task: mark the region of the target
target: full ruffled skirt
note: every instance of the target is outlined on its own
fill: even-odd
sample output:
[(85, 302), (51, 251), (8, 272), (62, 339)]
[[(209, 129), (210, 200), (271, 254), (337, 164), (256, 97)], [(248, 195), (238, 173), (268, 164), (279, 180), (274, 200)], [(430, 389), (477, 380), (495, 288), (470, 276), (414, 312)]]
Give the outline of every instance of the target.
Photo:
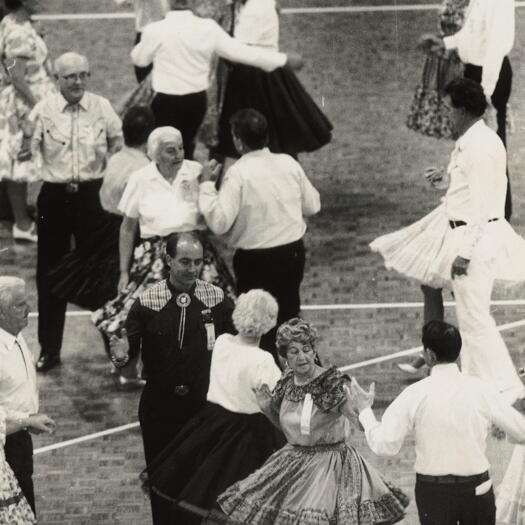
[(525, 525), (525, 446), (516, 444), (504, 477), (496, 492), (497, 497), (496, 502), (497, 513), (496, 520), (498, 525)]
[[(404, 228), (377, 238), (370, 245), (371, 249), (383, 256), (386, 268), (395, 270), (405, 276), (416, 280), (424, 284), (438, 288), (449, 285), (451, 280), (450, 274), (453, 261), (464, 245), (464, 227), (450, 228), (445, 206), (442, 204), (418, 221)], [(525, 281), (525, 240), (515, 232), (506, 220), (500, 219), (485, 225), (485, 231), (474, 249), (473, 256), (488, 263), (495, 279), (513, 283)]]
[(271, 456), (261, 468), (245, 479), (233, 485), (219, 497), (218, 502), (223, 511), (233, 520), (254, 525), (354, 525), (393, 524), (403, 519), (409, 499), (403, 492), (385, 481), (380, 473), (363, 459), (355, 450), (344, 443), (307, 447), (288, 445)]
[[(165, 261), (165, 244), (163, 238), (157, 237), (149, 239), (143, 239), (134, 251), (133, 259), (129, 274), (129, 283), (125, 291), (121, 292), (93, 313), (92, 320), (99, 330), (109, 339), (114, 334), (119, 336), (131, 307), (137, 298), (150, 286), (168, 277), (169, 269)], [(213, 244), (206, 235), (202, 235), (204, 254), (204, 263), (200, 278), (223, 289), (226, 294), (232, 298), (235, 297), (233, 277), (226, 264)], [(118, 243), (114, 248), (118, 254)]]
[[(20, 124), (28, 116), (31, 109), (17, 93), (13, 86), (9, 85), (0, 92), (0, 179), (8, 179), (20, 182), (33, 182), (40, 179), (42, 164), (42, 160), (39, 152), (35, 151), (31, 160), (20, 162), (16, 160), (22, 145), (22, 131)], [(30, 84), (31, 90), (36, 99), (40, 100), (56, 92), (56, 87), (50, 78), (46, 77), (40, 81)]]
[[(227, 487), (249, 475), (262, 465), (272, 453), (284, 445), (285, 441), (284, 437), (268, 420), (263, 414), (242, 414), (231, 412), (216, 404), (208, 402), (205, 408), (191, 420), (187, 424), (165, 450), (154, 460), (141, 477), (147, 487), (169, 501), (177, 502), (182, 501), (207, 509), (213, 509), (217, 498)], [(187, 514), (187, 523), (193, 523), (193, 516)]]
[(26, 499), (22, 493), (15, 477), (4, 456), (3, 451), (0, 454), (0, 524), (13, 525), (32, 525), (36, 523), (35, 517)]
[(235, 148), (231, 134), (229, 120), (234, 113), (241, 109), (252, 108), (261, 112), (268, 120), (269, 140), (269, 149), (275, 153), (286, 153), (294, 155), (319, 149), (331, 140), (332, 124), (306, 91), (291, 68), (285, 66), (267, 74), (258, 68), (234, 63), (229, 71), (219, 123), (219, 143), (216, 149), (219, 153), (236, 159), (239, 155)]
[(445, 100), (444, 88), (450, 81), (463, 75), (463, 66), (456, 52), (448, 52), (443, 55), (430, 53), (426, 55), (421, 82), (416, 88), (407, 120), (407, 126), (411, 129), (425, 135), (437, 138), (453, 138), (448, 114), (449, 110)]

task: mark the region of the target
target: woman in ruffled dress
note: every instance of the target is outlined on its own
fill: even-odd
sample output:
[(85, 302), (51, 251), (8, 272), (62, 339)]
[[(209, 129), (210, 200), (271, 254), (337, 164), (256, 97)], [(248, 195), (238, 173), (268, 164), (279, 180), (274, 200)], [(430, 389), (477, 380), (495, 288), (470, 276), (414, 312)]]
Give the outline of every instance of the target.
[[(227, 487), (244, 478), (261, 466), (271, 454), (284, 445), (285, 438), (260, 411), (254, 391), (265, 384), (273, 389), (282, 374), (269, 353), (259, 348), (260, 337), (276, 325), (278, 305), (270, 293), (255, 289), (239, 296), (232, 317), (235, 327), (238, 331), (238, 335), (224, 334), (218, 337), (212, 353), (210, 380), (206, 407), (183, 428), (174, 440), (155, 460), (141, 476), (146, 486), (164, 498), (187, 509), (187, 503), (205, 509), (213, 509), (217, 498)], [(201, 523), (199, 518), (174, 506), (174, 514), (180, 515), (180, 522), (186, 525)]]
[[(425, 135), (437, 138), (452, 138), (452, 133), (448, 116), (448, 110), (445, 102), (444, 89), (447, 84), (455, 78), (463, 76), (463, 66), (455, 50), (445, 50), (441, 47), (431, 45), (432, 39), (428, 39), (428, 35), (422, 35), (422, 40), (418, 46), (426, 53), (421, 84), (417, 87), (407, 120), (407, 127)], [(469, 4), (469, 0), (443, 0), (439, 12), (438, 32), (443, 37), (450, 36), (461, 30), (465, 17), (465, 13)]]
[(3, 88), (0, 94), (0, 179), (5, 179), (7, 183), (7, 191), (14, 217), (13, 238), (36, 242), (37, 238), (36, 230), (27, 210), (27, 183), (39, 180), (38, 159), (21, 162), (16, 158), (22, 149), (24, 122), (32, 108), (39, 100), (52, 93), (56, 89), (52, 79), (51, 67), (46, 44), (35, 28), (31, 18), (38, 6), (38, 0), (5, 0), (5, 5), (9, 12), (0, 23), (0, 54), (11, 83)]
[(355, 418), (352, 408), (348, 405), (343, 388), (350, 380), (334, 367), (326, 369), (315, 364), (315, 344), (317, 337), (316, 329), (306, 321), (295, 318), (280, 326), (277, 336), (277, 344), (280, 352), (287, 361), (289, 368), (272, 393), (264, 385), (257, 390), (259, 405), (268, 418), (281, 428), (289, 443), (271, 456), (259, 470), (228, 488), (217, 500), (222, 510), (232, 521), (260, 525), (344, 525), (386, 525), (398, 522), (403, 519), (409, 499), (404, 493), (387, 482), (377, 470), (365, 461), (353, 447), (346, 443), (348, 419)]
[[(290, 67), (285, 66), (268, 73), (257, 68), (236, 63), (230, 64), (219, 121), (218, 144), (213, 154), (229, 158), (239, 158), (231, 136), (230, 119), (233, 114), (240, 109), (251, 108), (258, 110), (267, 118), (269, 129), (269, 149), (274, 153), (285, 153), (295, 156), (302, 152), (310, 152), (320, 148), (331, 140), (332, 125), (325, 115), (306, 91)], [(279, 32), (279, 21), (275, 0), (237, 0), (233, 36), (244, 43), (278, 50)]]
[[(92, 314), (93, 321), (102, 334), (108, 352), (111, 335), (120, 336), (128, 312), (136, 298), (147, 288), (168, 276), (168, 267), (165, 261), (163, 239), (171, 233), (189, 231), (204, 231), (206, 227), (198, 208), (198, 181), (202, 168), (200, 163), (184, 159), (184, 151), (180, 132), (172, 127), (155, 128), (148, 138), (147, 152), (151, 162), (130, 176), (119, 204), (119, 210), (124, 216), (120, 229), (119, 251), (120, 255), (120, 275), (118, 285), (118, 295)], [(211, 242), (203, 234), (204, 262), (201, 278), (222, 288), (227, 294), (234, 298), (234, 282), (229, 270)], [(139, 245), (134, 249), (139, 227), (141, 240)]]

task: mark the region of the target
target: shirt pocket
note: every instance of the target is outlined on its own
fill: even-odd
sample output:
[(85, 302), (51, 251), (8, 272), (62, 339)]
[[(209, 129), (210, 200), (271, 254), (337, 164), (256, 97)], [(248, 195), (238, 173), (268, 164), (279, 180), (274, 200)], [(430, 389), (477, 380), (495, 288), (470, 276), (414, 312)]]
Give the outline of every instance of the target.
[(46, 120), (44, 123), (44, 140), (45, 154), (48, 159), (62, 156), (63, 152), (69, 148), (70, 140), (69, 136), (65, 133), (51, 120)]
[(107, 147), (106, 128), (104, 119), (101, 117), (93, 121), (88, 122), (80, 127), (79, 134), (80, 143), (88, 163), (102, 163), (107, 153)]

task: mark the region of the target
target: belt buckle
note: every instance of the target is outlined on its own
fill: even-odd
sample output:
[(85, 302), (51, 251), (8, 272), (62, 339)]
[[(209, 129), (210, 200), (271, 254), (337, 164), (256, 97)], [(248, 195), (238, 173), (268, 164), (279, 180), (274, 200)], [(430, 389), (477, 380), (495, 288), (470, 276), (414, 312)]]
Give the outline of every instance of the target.
[(179, 396), (184, 396), (188, 394), (189, 392), (189, 387), (186, 385), (176, 385), (174, 388), (174, 393)]
[(77, 182), (68, 182), (66, 185), (66, 192), (70, 193), (74, 193), (78, 192), (79, 188), (79, 183)]

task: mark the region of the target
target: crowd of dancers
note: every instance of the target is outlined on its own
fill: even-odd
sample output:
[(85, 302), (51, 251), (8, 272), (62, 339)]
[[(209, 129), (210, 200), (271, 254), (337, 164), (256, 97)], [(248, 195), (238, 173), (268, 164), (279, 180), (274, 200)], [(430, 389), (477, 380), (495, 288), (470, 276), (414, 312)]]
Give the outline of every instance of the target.
[[(416, 436), (416, 502), (421, 525), (519, 525), (525, 522), (523, 507), (525, 468), (525, 418), (520, 412), (525, 389), (489, 310), (494, 281), (525, 282), (525, 242), (509, 225), (512, 209), (506, 156), (507, 105), (512, 75), (508, 57), (514, 38), (514, 0), (447, 0), (440, 11), (440, 35), (424, 35), (420, 45), (425, 53), (423, 81), (417, 90), (407, 124), (420, 133), (456, 140), (447, 168), (430, 168), (424, 173), (431, 187), (445, 192), (440, 205), (417, 223), (374, 240), (370, 248), (384, 256), (386, 266), (421, 283), (425, 301), (422, 354), (416, 362), (399, 366), (410, 373), (425, 363), (431, 375), (405, 389), (377, 422), (373, 411), (374, 385), (368, 391), (333, 367), (322, 366), (315, 327), (300, 317), (300, 288), (305, 265), (305, 218), (319, 213), (322, 199), (297, 160), (300, 153), (319, 149), (331, 140), (332, 125), (300, 83), (294, 71), (301, 68), (302, 56), (278, 51), (279, 17), (274, 0), (219, 2), (200, 0), (135, 0), (137, 36), (131, 55), (138, 83), (115, 111), (108, 99), (86, 90), (91, 68), (85, 56), (70, 50), (52, 61), (31, 17), (38, 6), (36, 0), (4, 0), (7, 13), (0, 23), (0, 46), (5, 67), (0, 94), (0, 177), (6, 180), (14, 217), (13, 238), (37, 243), (38, 338), (41, 352), (35, 366), (20, 331), (27, 325), (28, 306), (24, 280), (0, 276), (0, 435), (5, 443), (0, 461), (0, 523), (35, 523), (31, 432), (53, 432), (54, 421), (39, 412), (35, 375), (59, 367), (67, 302), (89, 309), (119, 384), (142, 389), (138, 411), (147, 466), (140, 478), (150, 500), (154, 525), (224, 522), (267, 525), (392, 524), (403, 520), (410, 498), (361, 456), (349, 442), (351, 424), (364, 431), (369, 447), (378, 455), (397, 455), (409, 431)], [(485, 452), (487, 436), (493, 425), (517, 444), (496, 503)], [(26, 208), (27, 182), (42, 180), (35, 227)], [(442, 288), (454, 293), (459, 330), (443, 320)], [(219, 235), (234, 252), (232, 273), (216, 240)], [(209, 147), (209, 161), (193, 160), (197, 141)], [(483, 120), (493, 105), (497, 113), (497, 134)]]

